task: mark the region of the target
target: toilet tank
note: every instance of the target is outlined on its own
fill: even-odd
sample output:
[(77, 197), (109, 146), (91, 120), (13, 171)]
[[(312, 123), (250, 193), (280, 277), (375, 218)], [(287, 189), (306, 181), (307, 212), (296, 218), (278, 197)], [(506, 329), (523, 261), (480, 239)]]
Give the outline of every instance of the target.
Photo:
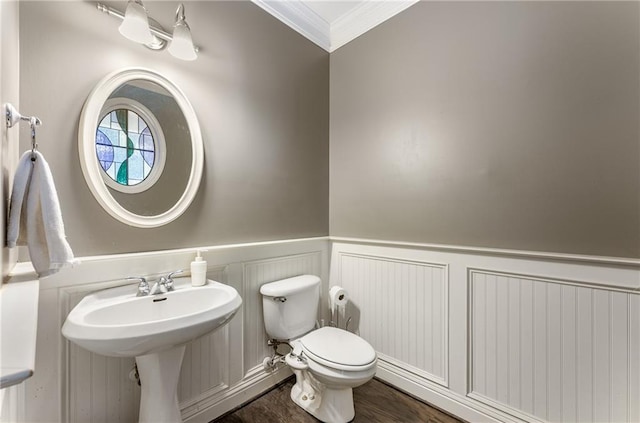
[(320, 278), (313, 275), (302, 275), (265, 284), (261, 286), (260, 291), (263, 297), (263, 313), (266, 331), (270, 339), (287, 340), (296, 338), (309, 332), (314, 328), (317, 316), (319, 298)]

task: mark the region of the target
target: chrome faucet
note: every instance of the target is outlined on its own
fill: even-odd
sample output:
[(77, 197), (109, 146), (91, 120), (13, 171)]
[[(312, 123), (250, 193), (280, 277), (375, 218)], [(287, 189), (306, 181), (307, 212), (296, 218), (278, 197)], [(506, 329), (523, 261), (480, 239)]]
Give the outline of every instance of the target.
[(142, 277), (128, 277), (125, 279), (130, 280), (135, 280), (139, 281), (137, 294), (135, 295), (138, 297), (145, 296), (149, 295), (150, 291), (150, 288), (146, 278)]
[(155, 282), (151, 288), (149, 295), (157, 295), (166, 293), (169, 291), (166, 286), (166, 282), (164, 277), (161, 277), (159, 280), (155, 281)]
[(183, 273), (184, 271), (183, 269), (179, 269), (168, 274), (165, 279), (165, 287), (166, 285), (168, 291), (172, 291), (174, 290), (173, 283), (174, 283), (173, 278), (174, 275)]
[(183, 269), (171, 272), (166, 276), (161, 276), (159, 280), (155, 282), (153, 286), (150, 291), (150, 295), (154, 295), (163, 294), (174, 290), (174, 285), (173, 276), (183, 272)]
[(173, 276), (181, 273), (185, 270), (182, 269), (171, 272), (166, 276), (161, 276), (151, 287), (147, 281), (145, 277), (127, 277), (126, 280), (135, 280), (139, 281), (137, 297), (152, 295), (157, 295), (166, 293), (174, 290), (174, 285)]

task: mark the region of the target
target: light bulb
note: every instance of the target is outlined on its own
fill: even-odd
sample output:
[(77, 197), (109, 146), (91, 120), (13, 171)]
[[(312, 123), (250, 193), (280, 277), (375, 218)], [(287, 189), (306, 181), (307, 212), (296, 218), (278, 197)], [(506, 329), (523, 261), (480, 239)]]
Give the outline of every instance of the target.
[(148, 17), (146, 10), (143, 5), (141, 0), (129, 0), (127, 6), (125, 13), (125, 17), (119, 28), (120, 33), (127, 38), (133, 41), (144, 44), (148, 44), (154, 42), (154, 37), (151, 33), (149, 28)]
[(168, 50), (174, 57), (184, 60), (191, 61), (197, 59), (197, 54), (194, 47), (189, 26), (185, 19), (184, 10), (184, 6), (181, 4), (178, 9), (176, 15), (176, 22), (174, 26), (173, 35)]

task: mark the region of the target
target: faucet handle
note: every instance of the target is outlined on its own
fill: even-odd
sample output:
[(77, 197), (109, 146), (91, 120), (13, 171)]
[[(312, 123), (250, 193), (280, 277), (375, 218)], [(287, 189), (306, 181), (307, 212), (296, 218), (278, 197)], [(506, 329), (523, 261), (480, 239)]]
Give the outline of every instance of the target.
[(177, 274), (180, 274), (184, 272), (184, 269), (180, 269), (169, 273), (166, 278), (168, 280), (172, 281), (173, 276)]
[(184, 269), (179, 269), (168, 274), (165, 279), (165, 285), (168, 291), (172, 291), (174, 289), (173, 286), (173, 276), (177, 274), (180, 274), (184, 272)]
[(128, 277), (125, 279), (130, 280), (135, 280), (139, 281), (138, 287), (138, 291), (136, 296), (140, 297), (141, 296), (145, 296), (149, 295), (150, 291), (150, 287), (145, 277)]

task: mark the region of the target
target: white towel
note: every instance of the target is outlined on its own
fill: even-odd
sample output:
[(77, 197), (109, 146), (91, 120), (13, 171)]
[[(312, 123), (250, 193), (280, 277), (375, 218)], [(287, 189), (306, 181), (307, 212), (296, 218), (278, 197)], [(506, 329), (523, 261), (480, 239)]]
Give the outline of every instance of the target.
[(11, 199), (7, 235), (7, 247), (14, 247), (18, 245), (27, 245), (32, 263), (40, 278), (57, 272), (62, 268), (76, 263), (71, 249), (66, 240), (59, 203), (51, 172), (45, 159), (39, 152), (35, 152), (35, 161), (31, 160), (32, 152), (28, 151), (23, 154), (18, 164), (14, 181)]

